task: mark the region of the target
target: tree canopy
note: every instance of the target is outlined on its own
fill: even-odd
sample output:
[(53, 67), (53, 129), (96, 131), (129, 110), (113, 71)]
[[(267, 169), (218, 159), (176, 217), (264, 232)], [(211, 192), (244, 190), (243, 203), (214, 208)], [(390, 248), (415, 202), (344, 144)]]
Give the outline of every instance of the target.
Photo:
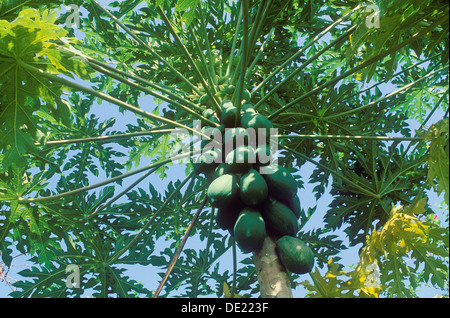
[[(299, 237), (309, 245), (316, 256), (315, 268), (308, 276), (290, 274), (291, 286), (304, 289), (307, 297), (414, 297), (418, 286), (428, 284), (448, 295), (448, 211), (436, 218), (437, 208), (428, 201), (429, 192), (435, 192), (448, 209), (449, 196), (449, 123), (448, 118), (449, 2), (433, 0), (388, 1), (218, 0), (34, 1), (0, 0), (0, 248), (2, 267), (10, 267), (14, 256), (21, 253), (28, 256), (32, 265), (19, 273), (24, 279), (14, 283), (12, 297), (138, 297), (259, 296), (259, 292), (253, 257), (237, 248), (232, 235), (215, 224), (215, 209), (205, 199), (209, 181), (194, 171), (191, 153), (173, 153), (181, 141), (172, 136), (176, 128), (194, 133), (194, 119), (213, 127), (220, 125), (203, 115), (206, 108), (220, 114), (222, 100), (231, 99), (240, 111), (244, 100), (269, 119), (278, 131), (278, 162), (292, 173), (300, 190), (311, 189), (310, 197), (331, 199), (326, 211), (302, 206), (299, 218)], [(164, 278), (157, 292), (132, 278), (125, 266), (142, 265)], [(345, 271), (340, 261), (345, 250), (360, 247), (353, 270)], [(66, 285), (70, 263), (78, 267), (82, 288), (71, 288)], [(218, 264), (228, 252), (233, 254), (233, 269), (225, 269)], [(187, 237), (194, 236), (201, 242), (198, 248), (183, 248)], [(81, 21), (77, 27), (72, 26), (77, 14)], [(310, 175), (301, 175), (305, 167), (310, 167)], [(127, 123), (118, 122), (119, 114)]]

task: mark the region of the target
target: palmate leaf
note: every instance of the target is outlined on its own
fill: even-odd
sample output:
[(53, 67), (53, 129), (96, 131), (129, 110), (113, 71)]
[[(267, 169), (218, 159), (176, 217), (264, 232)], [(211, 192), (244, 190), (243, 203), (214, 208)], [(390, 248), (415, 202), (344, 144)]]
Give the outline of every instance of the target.
[[(160, 160), (168, 158), (172, 155), (174, 149), (173, 145), (175, 142), (168, 132), (163, 134), (156, 134), (147, 136), (143, 136), (134, 140), (127, 140), (122, 143), (131, 149), (129, 151), (128, 158), (124, 164), (128, 171), (129, 170), (140, 165), (141, 161), (147, 161), (150, 157), (151, 162), (157, 162)], [(149, 130), (154, 126), (146, 120), (138, 119), (136, 125), (127, 124), (129, 132), (136, 132), (144, 130)], [(160, 176), (161, 180), (167, 178), (167, 171), (172, 163), (161, 166), (155, 173)], [(156, 108), (154, 112), (159, 112)]]
[[(351, 37), (351, 46), (348, 47), (346, 54), (348, 61), (353, 60), (356, 62), (360, 57), (365, 61), (394, 46), (414, 34), (423, 30), (438, 21), (442, 21), (440, 27), (428, 33), (422, 38), (414, 43), (410, 44), (407, 50), (401, 53), (408, 55), (410, 54), (405, 52), (417, 51), (419, 57), (420, 52), (424, 51), (428, 54), (438, 53), (442, 53), (443, 60), (440, 62), (445, 65), (448, 61), (448, 41), (444, 41), (445, 34), (448, 34), (448, 19), (444, 19), (448, 12), (448, 6), (439, 1), (424, 1), (416, 0), (405, 2), (399, 5), (387, 0), (384, 0), (375, 2), (380, 11), (379, 20), (379, 27), (370, 27), (366, 22), (370, 13), (363, 9), (358, 11), (355, 23), (358, 27)], [(378, 78), (381, 74), (385, 74), (389, 78), (391, 77), (398, 64), (396, 53), (390, 55), (390, 59), (386, 59), (383, 66), (386, 68), (386, 73), (376, 72), (377, 67), (375, 64), (363, 70), (362, 75), (363, 80), (369, 81), (373, 78)], [(428, 42), (426, 38), (434, 38), (436, 41)], [(447, 53), (438, 52), (442, 50)], [(425, 50), (418, 48), (426, 48)]]
[[(176, 289), (181, 289), (184, 291), (183, 296), (188, 297), (197, 297), (201, 295), (210, 295), (215, 292), (211, 287), (215, 285), (223, 286), (222, 282), (229, 279), (227, 272), (223, 273), (219, 273), (219, 263), (223, 256), (231, 247), (229, 240), (224, 240), (222, 234), (211, 232), (210, 236), (206, 242), (202, 241), (206, 247), (202, 249), (185, 249), (179, 258), (165, 286), (165, 292), (168, 294)], [(160, 256), (151, 256), (152, 264), (158, 266), (165, 268), (173, 256), (173, 252), (168, 248), (161, 252)], [(238, 281), (245, 281), (249, 279), (247, 275), (238, 276)], [(165, 273), (160, 273), (161, 278)], [(241, 288), (246, 286), (237, 286)], [(220, 292), (216, 292), (220, 296)]]
[(199, 0), (178, 0), (175, 7), (175, 12), (180, 11), (184, 11), (183, 16), (182, 14), (182, 19), (186, 24), (188, 27), (193, 20), (195, 15), (195, 11), (198, 1)]
[(308, 232), (302, 232), (297, 235), (303, 241), (308, 244), (313, 251), (315, 256), (315, 266), (323, 268), (332, 257), (335, 262), (339, 262), (340, 258), (338, 255), (340, 251), (344, 250), (346, 247), (343, 243), (343, 241), (339, 239), (337, 235), (330, 234), (328, 229), (319, 229)]
[(326, 273), (322, 275), (317, 268), (309, 274), (313, 281), (313, 285), (308, 281), (304, 281), (299, 284), (303, 285), (306, 289), (308, 298), (338, 298), (355, 297), (354, 288), (348, 284), (349, 278), (348, 273), (342, 269), (340, 264), (334, 262), (333, 258), (330, 258), (327, 263), (328, 268)]
[(125, 269), (119, 269), (113, 266), (110, 266), (105, 268), (101, 268), (98, 273), (97, 278), (100, 284), (97, 285), (93, 294), (94, 297), (101, 297), (101, 298), (114, 296), (122, 298), (134, 298), (139, 296), (150, 297), (152, 293), (141, 284), (133, 280), (129, 277), (124, 275)]
[(17, 17), (17, 13), (21, 11), (24, 8), (30, 7), (33, 8), (38, 8), (39, 6), (46, 5), (46, 8), (50, 9), (51, 8), (58, 8), (62, 4), (63, 0), (55, 0), (50, 2), (45, 0), (25, 0), (27, 1), (19, 0), (4, 0), (0, 2), (0, 19), (4, 20), (13, 21)]
[(8, 168), (13, 162), (19, 165), (25, 165), (24, 155), (28, 153), (36, 153), (37, 149), (34, 143), (41, 140), (45, 133), (39, 124), (34, 112), (44, 107), (56, 118), (66, 124), (70, 122), (68, 104), (61, 100), (62, 86), (51, 84), (47, 79), (41, 78), (27, 72), (23, 67), (23, 63), (36, 65), (43, 70), (54, 73), (61, 73), (71, 76), (73, 70), (81, 78), (87, 78), (87, 74), (79, 60), (70, 58), (67, 54), (61, 53), (56, 47), (55, 42), (66, 36), (67, 31), (55, 25), (56, 11), (45, 11), (41, 14), (37, 9), (23, 9), (14, 21), (0, 20), (0, 64), (2, 71), (0, 86), (0, 127), (1, 131), (0, 148), (5, 154), (3, 161), (4, 168)]
[(427, 179), (430, 186), (433, 187), (438, 194), (444, 193), (444, 198), (447, 203), (449, 202), (449, 121), (448, 118), (441, 120), (429, 128), (428, 132), (424, 132), (424, 139), (430, 140), (429, 153), (428, 172)]
[(424, 183), (425, 172), (423, 168), (423, 157), (416, 158), (411, 157), (409, 161), (402, 160), (401, 152), (394, 143), (387, 152), (381, 148), (381, 144), (374, 141), (360, 144), (356, 143), (352, 146), (348, 145), (348, 149), (354, 149), (345, 155), (339, 164), (345, 176), (356, 184), (350, 186), (336, 178), (331, 193), (335, 196), (325, 217), (325, 222), (332, 228), (338, 228), (345, 224), (352, 225), (346, 229), (351, 245), (364, 242), (373, 227), (374, 221), (379, 221), (378, 227), (388, 221), (391, 205), (400, 202), (404, 204), (409, 203), (409, 194), (416, 193), (418, 186)]
[[(332, 259), (328, 260), (328, 270), (323, 276), (317, 269), (311, 273), (313, 284), (307, 281), (301, 283), (309, 292), (308, 297), (378, 297), (382, 294), (391, 297), (416, 297), (410, 286), (414, 290), (421, 281), (437, 286), (444, 286), (448, 277), (446, 273), (446, 262), (448, 262), (448, 230), (428, 221), (422, 221), (415, 215), (420, 215), (426, 211), (426, 198), (416, 200), (414, 204), (407, 207), (397, 206), (390, 211), (390, 218), (382, 228), (371, 233), (360, 253), (360, 260), (353, 270), (348, 272), (341, 269), (341, 266)], [(423, 266), (423, 279), (419, 275), (419, 269)]]
[(365, 282), (368, 274), (367, 267), (372, 264), (378, 264), (379, 268), (380, 288), (389, 295), (396, 297), (413, 297), (408, 284), (413, 287), (417, 287), (417, 285), (422, 278), (419, 277), (418, 272), (419, 267), (423, 266), (423, 279), (427, 283), (443, 287), (447, 278), (445, 273), (448, 260), (448, 230), (428, 221), (421, 221), (418, 217), (426, 211), (426, 198), (418, 199), (411, 205), (407, 207), (397, 206), (390, 211), (390, 218), (383, 227), (371, 234), (367, 239), (366, 245), (361, 252), (361, 257), (353, 275), (352, 284), (357, 284)]
[[(27, 280), (16, 282), (15, 286), (19, 289), (10, 294), (14, 297), (32, 297), (38, 294), (43, 294), (51, 297), (52, 293), (50, 287), (59, 281), (59, 285), (62, 286), (62, 279), (66, 277), (65, 270), (64, 268), (58, 270), (55, 268), (48, 269), (44, 268), (39, 268), (36, 266), (23, 270), (19, 274), (23, 277), (28, 278), (32, 278), (32, 280)], [(57, 291), (61, 294), (61, 288)]]
[(0, 179), (0, 201), (5, 202), (3, 207), (0, 206), (3, 216), (1, 221), (0, 234), (0, 244), (2, 252), (2, 257), (8, 265), (11, 260), (11, 250), (7, 247), (12, 246), (10, 239), (16, 237), (23, 237), (17, 248), (23, 252), (26, 250), (32, 254), (38, 250), (43, 250), (39, 255), (39, 261), (49, 266), (49, 262), (54, 258), (54, 249), (59, 247), (54, 245), (44, 229), (46, 225), (45, 221), (41, 220), (36, 206), (30, 206), (19, 201), (19, 199), (34, 190), (38, 191), (45, 187), (38, 184), (38, 175), (35, 180), (22, 169), (14, 165), (9, 171), (9, 178), (8, 182), (4, 181)]

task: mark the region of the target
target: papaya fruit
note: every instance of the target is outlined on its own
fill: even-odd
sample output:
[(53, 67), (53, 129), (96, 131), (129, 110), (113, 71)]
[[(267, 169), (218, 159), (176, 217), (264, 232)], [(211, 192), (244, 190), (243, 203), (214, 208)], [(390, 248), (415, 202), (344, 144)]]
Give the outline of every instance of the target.
[(242, 201), (236, 200), (232, 206), (227, 206), (217, 209), (215, 217), (216, 223), (220, 228), (224, 230), (229, 230), (230, 234), (234, 235), (234, 227), (240, 212), (246, 207)]
[(268, 129), (273, 128), (273, 126), (272, 122), (263, 115), (255, 112), (247, 111), (243, 114), (241, 121), (241, 123), (242, 127), (247, 128), (255, 128), (253, 129), (263, 128)]
[(250, 252), (258, 250), (261, 247), (266, 236), (265, 222), (259, 211), (255, 209), (251, 208), (245, 208), (240, 212), (238, 217), (234, 226), (234, 236), (237, 243), (240, 248), (245, 252)]
[(289, 201), (296, 195), (297, 191), (297, 185), (296, 181), (290, 172), (285, 168), (279, 165), (270, 164), (266, 166), (260, 167), (259, 171), (266, 181), (268, 186), (270, 195), (282, 201)]
[(239, 178), (232, 174), (225, 174), (212, 181), (208, 188), (207, 192), (207, 196), (212, 206), (220, 208), (231, 206), (237, 201), (235, 200), (240, 200), (239, 187)]
[(220, 125), (220, 123), (221, 125), (220, 120), (216, 114), (212, 115), (209, 119), (210, 121), (216, 123)]
[(222, 112), (221, 119), (221, 124), (222, 124), (227, 128), (239, 126), (240, 122), (240, 116), (238, 113), (237, 108), (233, 106), (233, 107), (224, 108)]
[(208, 105), (208, 104), (210, 100), (209, 96), (206, 94), (204, 94), (199, 98), (198, 103), (201, 105)]
[(258, 145), (269, 144), (270, 133), (270, 129), (273, 128), (271, 121), (261, 114), (254, 111), (247, 110), (242, 114), (241, 119), (241, 126), (245, 128), (254, 130), (257, 137)]
[(243, 92), (242, 99), (248, 101), (252, 100), (251, 99), (251, 94), (249, 90), (248, 89), (244, 89)]
[(233, 94), (235, 90), (235, 86), (233, 85), (228, 85), (226, 89), (224, 90), (226, 95), (231, 95), (229, 96), (233, 95)]
[(234, 107), (234, 103), (233, 105), (232, 101), (228, 100), (223, 100), (221, 104), (221, 107), (222, 111), (223, 111), (229, 108)]
[(285, 235), (295, 236), (299, 230), (298, 222), (297, 218), (292, 210), (283, 203), (270, 197), (261, 205), (261, 212), (264, 219), (266, 223), (268, 229), (273, 235), (277, 237), (281, 237)]
[(214, 110), (213, 110), (209, 108), (205, 109), (202, 113), (202, 116), (206, 118), (209, 118), (215, 114)]
[(306, 243), (296, 237), (288, 236), (283, 236), (276, 241), (276, 250), (280, 259), (281, 263), (291, 272), (298, 274), (304, 274), (309, 272), (313, 269), (314, 265), (314, 255), (310, 247), (306, 245)]
[(241, 127), (238, 127), (234, 128), (226, 128), (223, 137), (223, 142), (226, 148), (227, 149), (231, 150), (243, 145), (249, 145), (249, 142), (250, 136), (246, 129), (245, 129)]
[(247, 107), (246, 108), (244, 104), (245, 109), (241, 117), (241, 126), (244, 128), (249, 128), (249, 123), (252, 119), (257, 113), (255, 112), (253, 108)]
[(226, 76), (219, 77), (217, 83), (218, 85), (222, 85), (226, 83), (226, 81), (227, 83), (229, 79), (228, 76), (224, 75)]
[(227, 174), (228, 170), (228, 167), (226, 163), (222, 162), (217, 166), (211, 176), (213, 180), (214, 180), (219, 177), (225, 174)]
[(221, 161), (222, 161), (222, 154), (221, 150), (216, 148), (212, 148), (201, 153), (201, 155), (197, 158), (196, 159), (193, 165), (194, 167), (194, 171), (198, 174), (203, 174), (207, 175), (213, 172)]
[(255, 150), (256, 160), (256, 164), (260, 166), (262, 166), (269, 165), (271, 162), (271, 153), (270, 146), (268, 145), (262, 144), (264, 145), (258, 145)]
[[(214, 148), (222, 148), (222, 132), (220, 128), (221, 127), (217, 127), (203, 126), (201, 130), (201, 149), (202, 151)], [(205, 136), (209, 137), (213, 140), (208, 140)]]
[(251, 169), (256, 160), (255, 156), (255, 152), (253, 147), (244, 145), (238, 147), (226, 155), (225, 161), (228, 166), (229, 171), (233, 173), (246, 173), (250, 169)]
[(243, 105), (241, 109), (243, 112), (247, 112), (256, 113), (256, 112), (254, 108), (253, 104), (247, 103)]
[(251, 206), (257, 206), (263, 202), (264, 202), (267, 197), (268, 193), (268, 188), (266, 183), (263, 177), (256, 171), (256, 170), (252, 169), (240, 178), (240, 195), (241, 199), (246, 205)]
[(297, 218), (298, 219), (300, 218), (301, 214), (301, 208), (300, 201), (298, 195), (295, 195), (292, 199), (285, 202), (282, 203), (284, 203), (293, 211)]

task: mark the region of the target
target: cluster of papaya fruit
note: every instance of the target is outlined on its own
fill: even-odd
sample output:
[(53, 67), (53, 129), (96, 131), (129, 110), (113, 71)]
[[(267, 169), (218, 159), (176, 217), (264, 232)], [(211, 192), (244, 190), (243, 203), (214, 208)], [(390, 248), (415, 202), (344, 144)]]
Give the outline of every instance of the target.
[(301, 211), (296, 180), (287, 169), (273, 162), (269, 139), (272, 122), (254, 109), (251, 104), (244, 104), (241, 113), (228, 99), (221, 103), (221, 118), (210, 109), (203, 111), (204, 116), (220, 124), (218, 128), (202, 127), (202, 134), (211, 137), (212, 141), (202, 140), (202, 153), (194, 164), (195, 172), (205, 175), (210, 182), (207, 193), (210, 204), (217, 209), (216, 222), (219, 227), (230, 232), (241, 249), (245, 252), (253, 252), (260, 249), (267, 235), (276, 239), (276, 248), (281, 261), (289, 271), (301, 274), (311, 271), (314, 263), (313, 251), (302, 241), (296, 237), (299, 227), (298, 221)]
[[(216, 77), (215, 96), (221, 100), (228, 100), (232, 99), (232, 98), (235, 93), (236, 86), (228, 82), (231, 80), (228, 76), (224, 76), (220, 77), (217, 74)], [(211, 102), (210, 97), (206, 94), (206, 90), (200, 83), (197, 87), (201, 95), (194, 94), (188, 97), (194, 101), (194, 100), (198, 99), (198, 103), (203, 106), (211, 106)], [(249, 90), (244, 88), (242, 98), (243, 100), (250, 101), (251, 96)]]

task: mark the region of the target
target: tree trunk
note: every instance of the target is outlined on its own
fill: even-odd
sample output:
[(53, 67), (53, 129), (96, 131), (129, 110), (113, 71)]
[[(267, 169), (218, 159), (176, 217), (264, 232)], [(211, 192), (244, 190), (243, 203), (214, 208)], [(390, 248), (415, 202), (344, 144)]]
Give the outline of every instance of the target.
[(258, 279), (260, 287), (261, 298), (293, 298), (289, 276), (279, 259), (275, 249), (275, 240), (271, 237), (267, 236), (261, 249), (254, 253), (254, 261), (256, 266)]

